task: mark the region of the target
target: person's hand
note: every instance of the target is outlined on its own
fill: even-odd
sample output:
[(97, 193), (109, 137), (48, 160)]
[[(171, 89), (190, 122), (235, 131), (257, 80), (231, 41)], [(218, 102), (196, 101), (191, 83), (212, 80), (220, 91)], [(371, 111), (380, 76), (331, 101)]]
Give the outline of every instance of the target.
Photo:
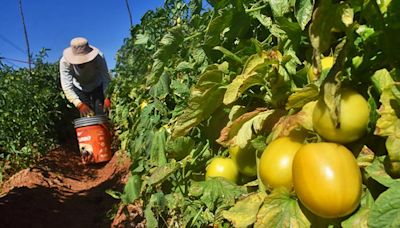
[(77, 108), (78, 108), (81, 117), (91, 116), (95, 114), (94, 113), (90, 107), (86, 104), (84, 103), (80, 103)]
[(109, 98), (106, 98), (104, 101), (104, 112), (108, 112), (110, 110), (111, 106), (111, 102)]

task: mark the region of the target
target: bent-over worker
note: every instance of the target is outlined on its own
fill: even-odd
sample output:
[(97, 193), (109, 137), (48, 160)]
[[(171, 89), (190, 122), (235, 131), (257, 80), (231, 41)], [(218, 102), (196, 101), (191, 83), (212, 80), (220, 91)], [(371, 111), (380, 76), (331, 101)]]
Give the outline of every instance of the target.
[(110, 102), (109, 98), (105, 98), (105, 93), (111, 79), (109, 74), (107, 65), (103, 53), (97, 48), (89, 44), (87, 39), (82, 37), (76, 37), (70, 41), (70, 46), (63, 51), (63, 55), (59, 62), (61, 86), (66, 97), (79, 111), (81, 116), (102, 115), (105, 110), (109, 110), (110, 106)]

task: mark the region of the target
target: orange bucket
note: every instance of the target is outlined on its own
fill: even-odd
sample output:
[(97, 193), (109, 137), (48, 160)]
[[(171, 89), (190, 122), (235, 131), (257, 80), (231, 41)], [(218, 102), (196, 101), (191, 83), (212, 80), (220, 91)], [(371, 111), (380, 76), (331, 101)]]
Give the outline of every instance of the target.
[(110, 160), (112, 156), (111, 149), (111, 137), (106, 116), (102, 115), (101, 116), (87, 117), (82, 117), (74, 120), (74, 124), (77, 136), (80, 151), (83, 163), (85, 164), (106, 162)]

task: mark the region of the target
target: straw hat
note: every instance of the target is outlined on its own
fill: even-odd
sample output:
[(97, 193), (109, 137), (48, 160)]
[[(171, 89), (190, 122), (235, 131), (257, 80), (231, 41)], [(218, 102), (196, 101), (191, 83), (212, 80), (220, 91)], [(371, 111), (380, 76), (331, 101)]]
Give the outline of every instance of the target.
[(70, 47), (66, 48), (63, 53), (63, 55), (68, 62), (72, 64), (81, 64), (86, 63), (91, 61), (99, 54), (99, 50), (95, 47), (90, 45), (89, 44), (87, 39), (82, 37), (77, 37), (72, 39), (70, 43)]

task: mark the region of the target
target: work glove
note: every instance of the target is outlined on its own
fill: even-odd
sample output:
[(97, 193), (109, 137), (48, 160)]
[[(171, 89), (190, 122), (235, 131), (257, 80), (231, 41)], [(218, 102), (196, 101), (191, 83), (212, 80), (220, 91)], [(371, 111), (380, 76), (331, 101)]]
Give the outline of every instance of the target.
[(111, 106), (111, 102), (109, 98), (106, 98), (104, 101), (104, 112), (108, 112), (110, 110)]
[(94, 114), (94, 113), (90, 107), (86, 104), (84, 103), (80, 103), (77, 107), (80, 113), (81, 118), (82, 117), (93, 116)]

